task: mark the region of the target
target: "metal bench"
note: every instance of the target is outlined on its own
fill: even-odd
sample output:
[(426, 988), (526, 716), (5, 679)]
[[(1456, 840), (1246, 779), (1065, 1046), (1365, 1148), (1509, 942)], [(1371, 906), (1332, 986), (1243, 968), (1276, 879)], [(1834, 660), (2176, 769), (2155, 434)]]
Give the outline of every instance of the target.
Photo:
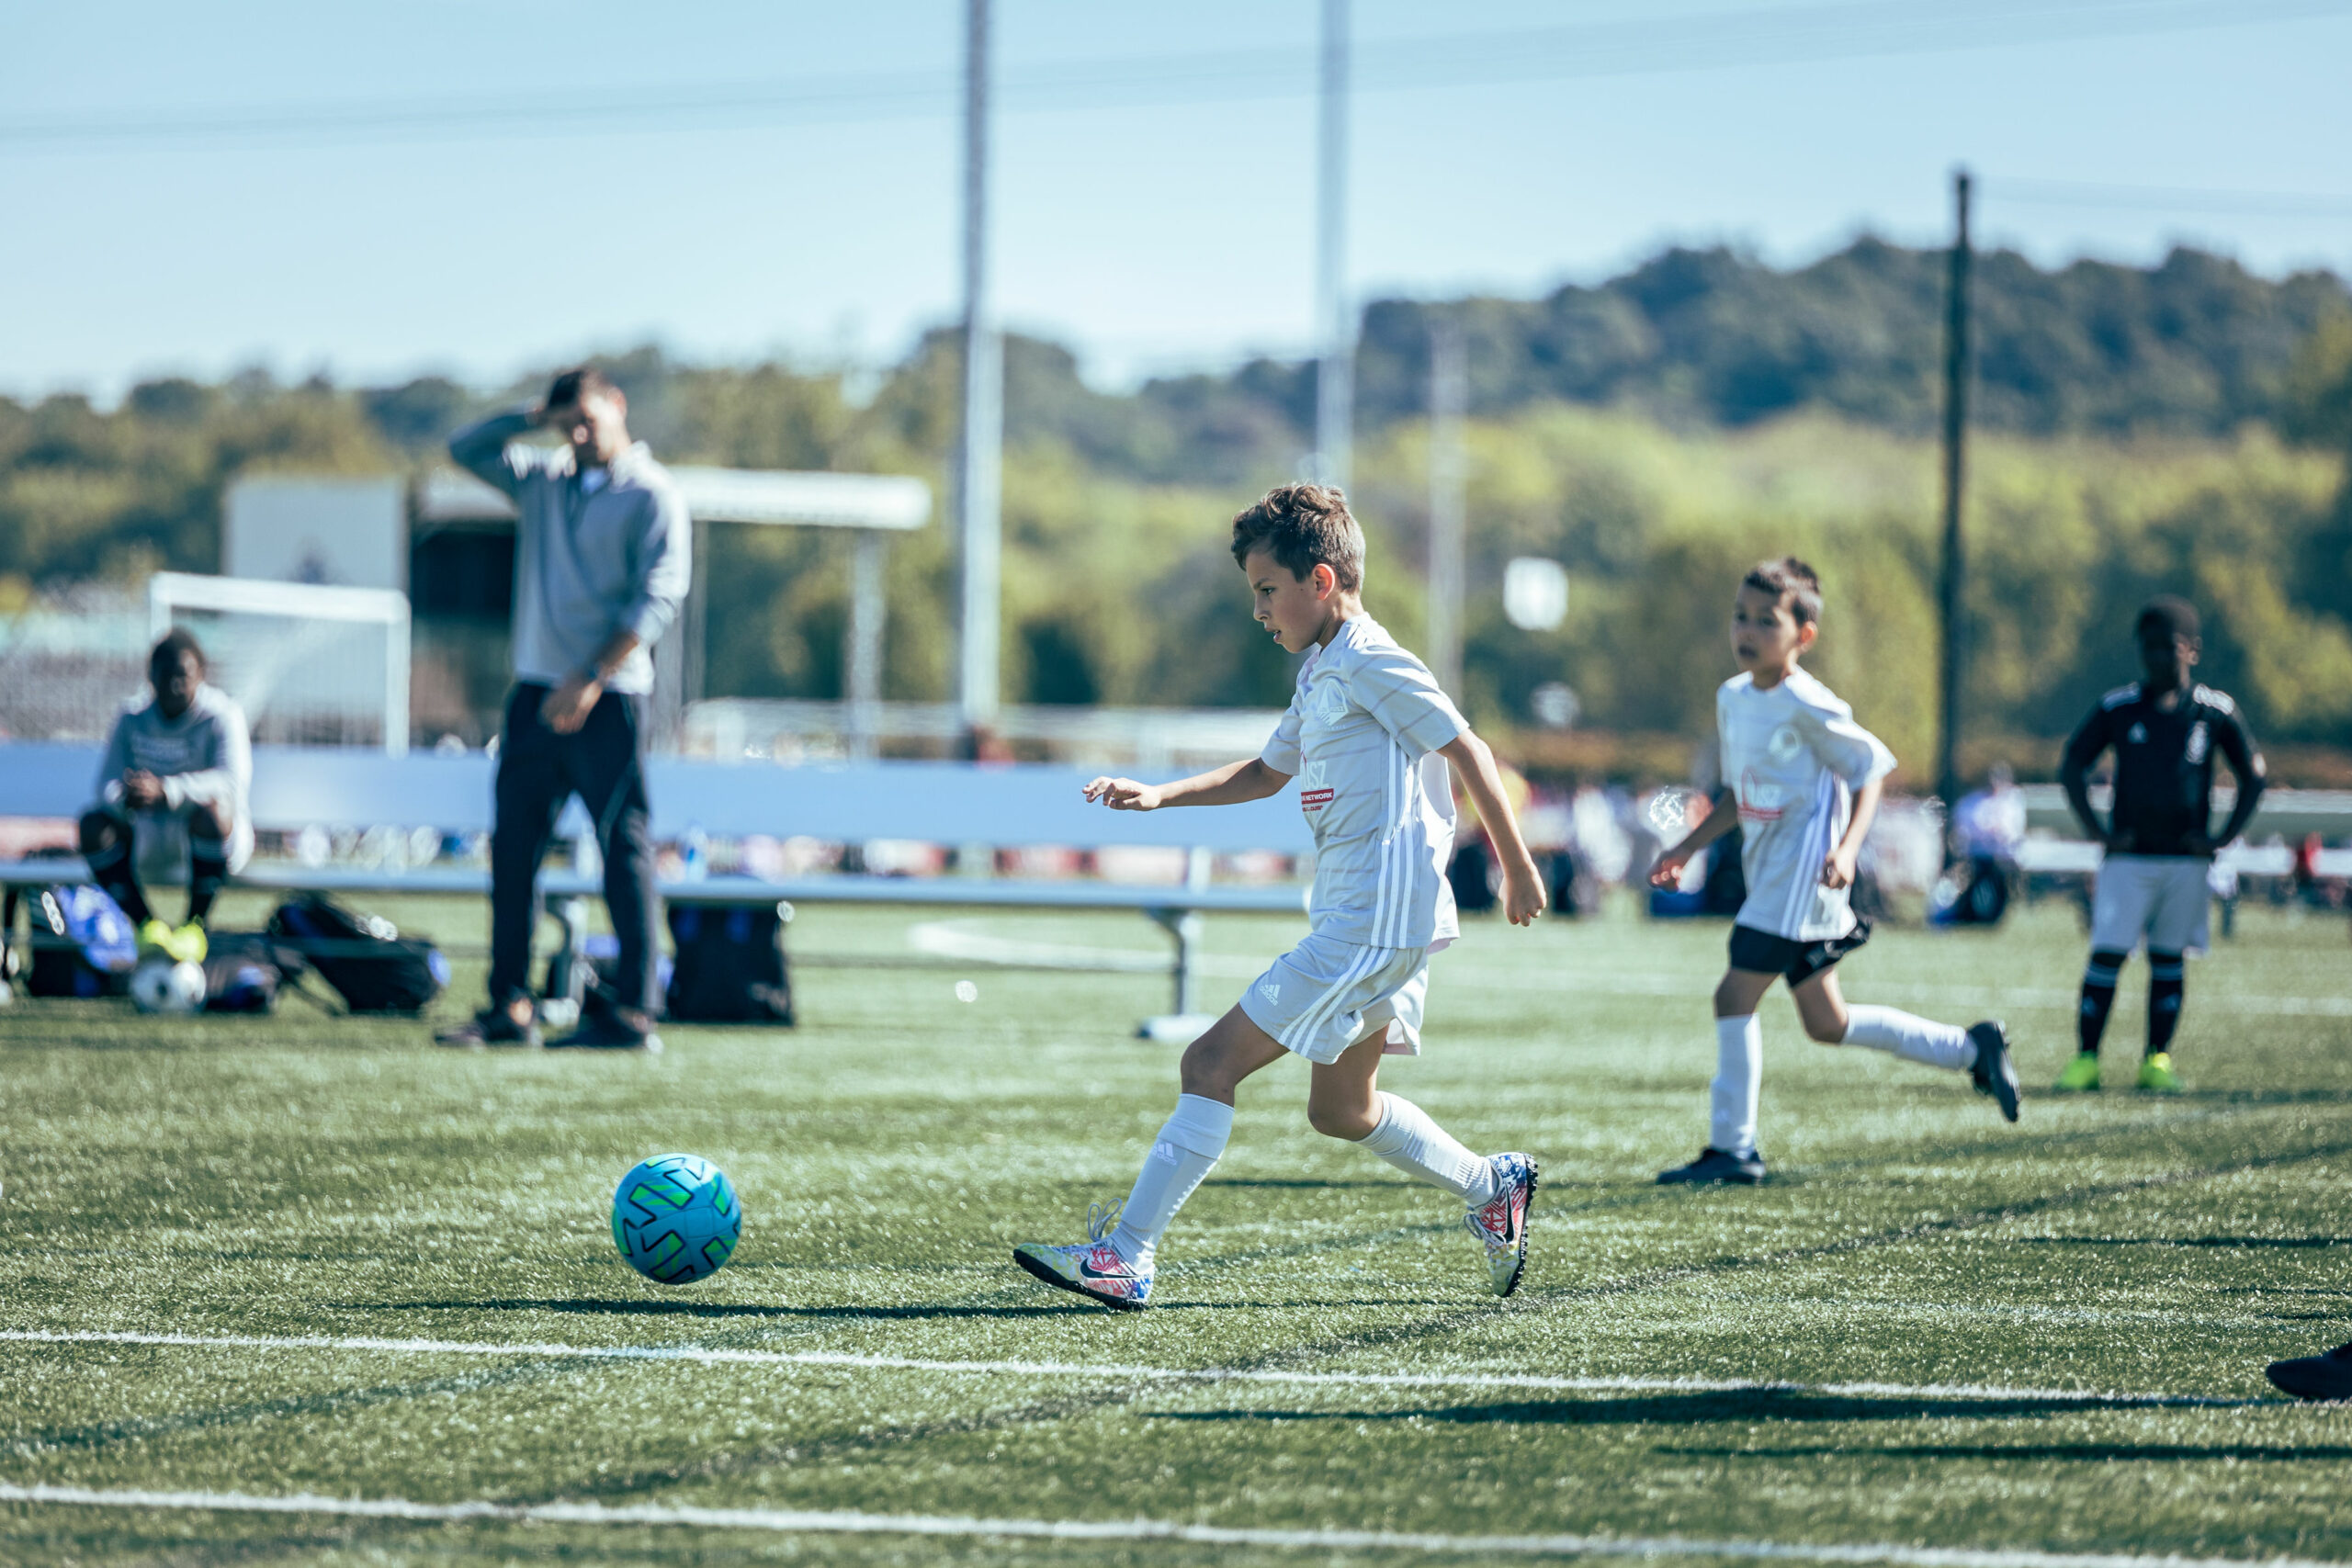
[[(1114, 813), (1084, 805), (1078, 793), (1088, 773), (1069, 767), (883, 761), (791, 768), (655, 757), (648, 764), (657, 840), (674, 840), (695, 829), (715, 837), (798, 836), (850, 844), (893, 838), (951, 845), (1151, 846), (1186, 851), (1187, 877), (1181, 884), (1135, 885), (983, 876), (817, 875), (778, 880), (736, 875), (663, 879), (659, 891), (668, 902), (732, 905), (762, 902), (1128, 911), (1143, 915), (1171, 934), (1172, 1015), (1146, 1022), (1152, 1037), (1178, 1037), (1199, 1023), (1194, 980), (1204, 917), (1212, 913), (1300, 913), (1305, 890), (1297, 885), (1215, 886), (1208, 876), (1216, 852), (1307, 852), (1312, 840), (1294, 803), (1281, 797), (1238, 807), (1154, 814)], [(284, 833), (388, 827), (470, 835), (491, 828), (494, 763), (483, 754), (386, 756), (345, 749), (255, 747), (251, 811), (256, 829)], [(0, 818), (73, 818), (89, 806), (100, 748), (60, 743), (0, 744)], [(488, 895), (487, 870), (442, 864), (375, 866), (259, 862), (239, 875), (240, 886), (284, 891)], [(585, 899), (600, 891), (598, 879), (561, 865), (542, 870), (538, 894), (563, 919), (568, 947), (585, 934)], [(17, 888), (87, 879), (79, 858), (0, 861), (0, 886)], [(575, 801), (571, 824), (588, 826)]]

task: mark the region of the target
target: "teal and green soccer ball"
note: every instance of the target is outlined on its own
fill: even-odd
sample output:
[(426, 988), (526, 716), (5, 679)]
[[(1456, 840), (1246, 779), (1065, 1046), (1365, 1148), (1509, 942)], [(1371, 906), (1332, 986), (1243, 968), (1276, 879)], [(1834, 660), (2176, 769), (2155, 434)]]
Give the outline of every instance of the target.
[(663, 1284), (683, 1284), (708, 1276), (726, 1265), (741, 1236), (741, 1209), (730, 1182), (718, 1168), (706, 1159), (684, 1154), (668, 1154), (640, 1162), (622, 1179), (613, 1197), (612, 1225), (614, 1238), (624, 1258), (643, 1276)]

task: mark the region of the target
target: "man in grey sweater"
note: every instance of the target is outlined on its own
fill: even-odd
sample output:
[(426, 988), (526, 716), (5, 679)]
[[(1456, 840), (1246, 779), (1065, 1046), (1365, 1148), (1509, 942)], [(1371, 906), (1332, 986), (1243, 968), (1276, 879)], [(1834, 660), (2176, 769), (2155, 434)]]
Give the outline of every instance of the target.
[[(627, 399), (599, 370), (583, 367), (557, 376), (540, 407), (493, 417), (456, 433), (448, 446), (458, 463), (513, 498), (519, 511), (512, 635), (514, 684), (504, 716), (495, 791), (490, 1006), (471, 1021), (435, 1037), (457, 1046), (539, 1044), (527, 973), (536, 909), (534, 884), (563, 802), (576, 791), (596, 823), (603, 849), (605, 897), (620, 951), (610, 1006), (593, 1007), (559, 1046), (660, 1051), (653, 1027), (656, 912), (644, 764), (644, 704), (652, 688), (651, 648), (675, 618), (690, 582), (691, 526), (684, 502), (665, 469), (626, 430)], [(562, 432), (569, 446), (552, 450), (513, 444), (538, 426)]]

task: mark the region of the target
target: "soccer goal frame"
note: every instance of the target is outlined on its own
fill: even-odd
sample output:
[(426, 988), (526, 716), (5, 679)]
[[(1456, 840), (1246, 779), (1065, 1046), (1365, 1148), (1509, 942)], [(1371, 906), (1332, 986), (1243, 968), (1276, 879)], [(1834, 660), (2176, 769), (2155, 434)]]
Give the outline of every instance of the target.
[[(383, 627), (385, 649), (381, 705), (382, 748), (386, 755), (404, 755), (409, 748), (410, 731), (411, 607), (406, 594), (394, 590), (356, 588), (160, 571), (150, 578), (148, 594), (151, 637), (159, 639), (173, 628), (178, 613), (191, 611), (370, 624)], [(299, 649), (289, 646), (288, 658), (299, 655)]]

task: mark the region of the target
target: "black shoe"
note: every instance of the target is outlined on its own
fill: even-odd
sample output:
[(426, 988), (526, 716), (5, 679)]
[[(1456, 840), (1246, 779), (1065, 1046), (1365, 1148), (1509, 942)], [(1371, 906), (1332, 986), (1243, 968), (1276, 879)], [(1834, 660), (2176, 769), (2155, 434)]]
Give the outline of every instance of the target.
[(2306, 1401), (2335, 1402), (2352, 1400), (2352, 1342), (2323, 1354), (2301, 1359), (2276, 1360), (2266, 1369), (2266, 1376), (2272, 1384), (2287, 1393)]
[(1657, 1184), (1758, 1184), (1766, 1179), (1767, 1169), (1759, 1152), (1738, 1156), (1710, 1145), (1690, 1164), (1661, 1172), (1657, 1179)]
[(605, 1008), (593, 1008), (584, 1011), (579, 1025), (571, 1033), (548, 1043), (548, 1049), (576, 1049), (638, 1052), (653, 1056), (662, 1054), (664, 1043), (647, 1021), (624, 1017), (618, 1010)]
[(494, 1047), (537, 1049), (544, 1043), (535, 1018), (526, 1023), (517, 1023), (504, 1009), (485, 1009), (465, 1022), (436, 1032), (434, 1037), (435, 1044), (454, 1048), (473, 1049)]
[(1971, 1070), (1976, 1091), (1993, 1098), (2006, 1120), (2014, 1124), (2019, 1118), (2019, 1084), (2004, 1023), (1994, 1021), (1982, 1021), (1971, 1026), (1966, 1033), (1976, 1047), (1976, 1060)]

